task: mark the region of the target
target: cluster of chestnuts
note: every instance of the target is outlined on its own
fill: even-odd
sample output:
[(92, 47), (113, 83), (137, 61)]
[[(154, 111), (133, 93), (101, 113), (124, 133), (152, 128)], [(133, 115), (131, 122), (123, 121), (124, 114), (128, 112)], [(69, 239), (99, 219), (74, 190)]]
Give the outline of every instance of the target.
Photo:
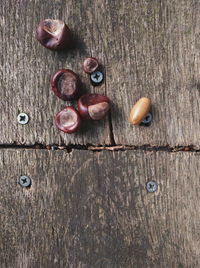
[[(82, 119), (93, 120), (99, 120), (105, 117), (110, 108), (110, 101), (107, 96), (96, 94), (89, 94), (81, 95), (81, 82), (77, 74), (69, 69), (60, 69), (54, 74), (51, 79), (51, 87), (55, 95), (61, 99), (65, 101), (70, 101), (77, 100), (78, 105), (78, 110), (71, 106), (67, 106), (56, 115), (55, 119), (55, 123), (58, 129), (66, 133), (73, 133), (79, 130), (81, 125)], [(70, 48), (73, 44), (71, 31), (65, 23), (59, 20), (46, 19), (40, 22), (37, 28), (36, 33), (36, 37), (39, 42), (45, 47), (52, 50), (64, 50)], [(95, 76), (103, 73), (97, 71), (99, 64), (97, 59), (91, 57), (85, 59), (83, 63), (83, 70), (89, 74), (93, 77), (96, 70)]]

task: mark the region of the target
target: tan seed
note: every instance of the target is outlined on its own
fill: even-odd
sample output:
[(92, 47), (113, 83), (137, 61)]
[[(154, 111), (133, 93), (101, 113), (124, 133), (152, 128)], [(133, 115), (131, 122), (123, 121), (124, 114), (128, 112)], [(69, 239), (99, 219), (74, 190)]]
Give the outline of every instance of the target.
[(144, 97), (140, 99), (139, 99), (136, 103), (131, 110), (130, 114), (129, 121), (131, 124), (138, 125), (144, 120), (150, 109), (151, 105), (151, 100), (148, 98)]

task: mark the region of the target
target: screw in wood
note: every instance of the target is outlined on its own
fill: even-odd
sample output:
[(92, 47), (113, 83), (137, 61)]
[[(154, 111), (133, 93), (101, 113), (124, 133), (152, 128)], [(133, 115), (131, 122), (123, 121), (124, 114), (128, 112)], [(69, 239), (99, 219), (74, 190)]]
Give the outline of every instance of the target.
[(102, 83), (103, 82), (104, 76), (102, 72), (100, 71), (96, 71), (92, 73), (91, 72), (90, 79), (92, 84), (94, 85), (98, 85)]
[(20, 177), (19, 180), (19, 184), (23, 187), (30, 187), (31, 185), (31, 181), (30, 177), (24, 175)]
[(157, 191), (158, 187), (157, 182), (153, 181), (149, 181), (148, 183), (147, 181), (146, 187), (147, 191), (152, 193)]
[(148, 125), (148, 123), (149, 125), (152, 120), (152, 118), (153, 118), (151, 113), (149, 112), (145, 118), (142, 122), (142, 124)]
[(19, 115), (18, 113), (17, 119), (18, 123), (22, 125), (24, 125), (28, 123), (29, 121), (29, 116), (25, 113), (20, 113)]

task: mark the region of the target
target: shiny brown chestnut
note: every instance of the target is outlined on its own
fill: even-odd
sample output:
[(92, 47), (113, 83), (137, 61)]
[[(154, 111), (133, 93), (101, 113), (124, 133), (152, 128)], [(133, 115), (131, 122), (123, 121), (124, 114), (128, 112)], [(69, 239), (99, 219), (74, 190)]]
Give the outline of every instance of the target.
[(97, 59), (92, 57), (89, 57), (85, 59), (83, 63), (83, 69), (86, 73), (90, 73), (89, 74), (94, 72), (99, 66), (99, 63)]
[(105, 96), (97, 94), (85, 94), (87, 95), (83, 95), (78, 101), (78, 109), (81, 116), (86, 119), (99, 120), (105, 117), (105, 116), (110, 108), (110, 101), (107, 96)]
[(63, 69), (56, 71), (56, 73), (52, 76), (51, 81), (51, 87), (56, 96), (60, 98), (65, 101), (68, 100), (74, 100), (78, 98), (80, 93), (81, 87), (81, 82), (79, 78), (76, 73), (69, 69)]
[(65, 108), (58, 113), (57, 114), (55, 118), (55, 124), (59, 130), (69, 134), (76, 132), (80, 129), (81, 123), (81, 119), (79, 114), (77, 110), (71, 106), (69, 106)]
[(60, 20), (46, 19), (42, 21), (41, 21), (37, 27), (36, 32), (36, 39), (45, 47), (51, 50), (64, 50), (70, 48), (72, 45), (72, 37), (71, 32), (67, 25), (62, 21)]

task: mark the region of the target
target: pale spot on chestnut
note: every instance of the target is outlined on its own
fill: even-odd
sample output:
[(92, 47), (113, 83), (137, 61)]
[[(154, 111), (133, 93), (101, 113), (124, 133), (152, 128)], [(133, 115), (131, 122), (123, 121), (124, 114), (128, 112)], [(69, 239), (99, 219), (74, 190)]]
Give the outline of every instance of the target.
[(87, 95), (83, 95), (78, 101), (78, 109), (81, 116), (86, 119), (99, 120), (105, 117), (105, 116), (110, 108), (110, 101), (107, 96), (102, 95), (98, 94), (85, 94)]
[(64, 72), (58, 81), (58, 86), (60, 89), (61, 94), (68, 96), (66, 95), (72, 95), (76, 91), (77, 85), (77, 81), (76, 77), (67, 72), (65, 72), (65, 74)]
[(110, 107), (110, 106), (108, 102), (100, 102), (102, 103), (95, 104), (88, 107), (88, 112), (91, 118), (91, 119), (95, 120), (99, 120), (103, 118), (104, 116), (105, 118), (105, 116), (108, 111)]
[(78, 131), (80, 127), (81, 123), (80, 115), (76, 109), (70, 106), (69, 106), (65, 108), (58, 113), (55, 118), (55, 124), (59, 130), (60, 130), (66, 133), (70, 134)]
[(44, 25), (43, 27), (44, 31), (45, 31), (55, 36), (57, 36), (61, 34), (65, 25), (63, 21), (57, 20), (46, 19), (45, 21), (44, 19)]

